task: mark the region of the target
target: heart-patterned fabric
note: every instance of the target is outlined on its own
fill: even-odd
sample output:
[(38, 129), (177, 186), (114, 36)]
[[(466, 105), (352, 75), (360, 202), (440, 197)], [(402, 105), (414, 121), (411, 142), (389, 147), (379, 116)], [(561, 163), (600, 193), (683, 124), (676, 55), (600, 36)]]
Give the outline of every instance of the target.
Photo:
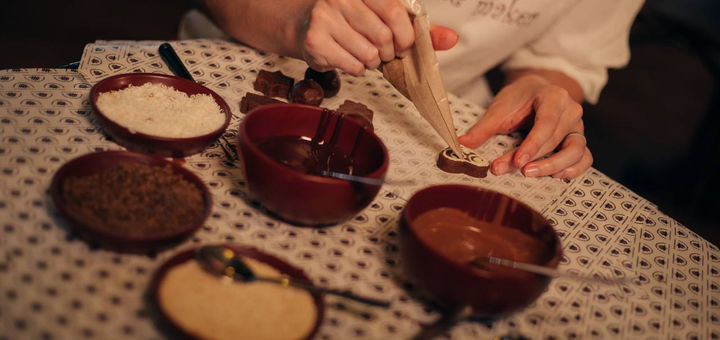
[[(416, 186), (385, 186), (370, 206), (350, 220), (325, 228), (301, 228), (273, 219), (248, 190), (234, 150), (234, 140), (242, 115), (239, 110), (240, 97), (252, 91), (252, 83), (259, 69), (278, 71), (300, 80), (307, 66), (302, 62), (256, 51), (245, 46), (222, 41), (199, 40), (171, 42), (196, 79), (225, 98), (233, 109), (233, 121), (224, 137), (200, 154), (187, 158), (186, 166), (208, 184), (214, 199), (213, 213), (200, 231), (173, 249), (145, 255), (127, 255), (99, 249), (78, 239), (71, 226), (58, 217), (47, 192), (53, 173), (69, 159), (98, 150), (122, 149), (103, 135), (88, 105), (90, 85), (112, 74), (137, 71), (170, 73), (155, 51), (161, 42), (103, 42), (87, 45), (79, 72), (53, 69), (19, 69), (0, 71), (0, 339), (161, 339), (167, 336), (155, 326), (143, 294), (155, 269), (179, 251), (202, 244), (228, 242), (254, 246), (302, 268), (318, 285), (352, 289), (356, 293), (389, 299), (393, 305), (386, 311), (327, 296), (328, 309), (317, 339), (406, 339), (440, 316), (405, 277), (398, 252), (397, 225), (403, 206), (414, 192), (428, 185), (446, 183), (468, 184), (501, 191), (537, 209), (555, 226), (566, 252), (559, 269), (587, 275), (633, 278), (630, 284), (607, 286), (557, 278), (534, 304), (521, 311), (496, 320), (462, 322), (446, 334), (451, 339), (486, 339), (514, 332), (535, 339), (716, 339), (720, 337), (720, 251), (652, 204), (593, 168), (573, 181), (524, 178), (519, 172), (480, 179), (440, 171), (434, 164), (444, 144), (406, 99), (399, 95), (376, 71), (355, 79), (341, 73), (343, 87), (338, 96), (328, 99), (322, 106), (334, 109), (347, 99), (363, 103), (375, 112), (374, 126), (392, 155), (388, 179), (416, 179)], [(468, 128), (484, 112), (480, 107), (451, 96), (455, 122), (461, 131)], [(521, 135), (498, 135), (476, 151), (490, 161), (518, 144)]]

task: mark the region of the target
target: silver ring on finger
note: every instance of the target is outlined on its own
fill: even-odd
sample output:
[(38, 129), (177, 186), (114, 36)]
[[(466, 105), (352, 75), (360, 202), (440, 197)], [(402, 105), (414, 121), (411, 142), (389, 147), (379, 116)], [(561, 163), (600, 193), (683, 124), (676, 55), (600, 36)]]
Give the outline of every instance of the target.
[(584, 140), (584, 144), (587, 145), (587, 140), (584, 134), (580, 132), (570, 132), (564, 137), (563, 142), (564, 143), (568, 138), (572, 136), (576, 136), (580, 137)]

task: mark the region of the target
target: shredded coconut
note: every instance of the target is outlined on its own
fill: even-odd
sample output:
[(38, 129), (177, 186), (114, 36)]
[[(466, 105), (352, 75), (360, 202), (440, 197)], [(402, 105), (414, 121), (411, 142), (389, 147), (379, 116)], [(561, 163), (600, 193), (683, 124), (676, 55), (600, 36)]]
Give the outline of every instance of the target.
[(146, 83), (140, 86), (130, 86), (121, 90), (101, 93), (98, 97), (97, 104), (100, 111), (111, 120), (135, 133), (137, 132), (160, 137), (181, 138), (195, 137), (211, 133), (223, 125), (226, 117), (222, 110), (211, 95), (199, 94), (189, 96), (185, 93), (161, 84)]

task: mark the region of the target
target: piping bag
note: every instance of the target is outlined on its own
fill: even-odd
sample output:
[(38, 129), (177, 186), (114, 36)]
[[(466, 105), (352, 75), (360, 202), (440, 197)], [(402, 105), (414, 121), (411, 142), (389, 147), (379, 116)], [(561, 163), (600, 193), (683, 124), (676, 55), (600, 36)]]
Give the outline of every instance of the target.
[(463, 155), (460, 146), (453, 122), (447, 94), (441, 76), (439, 66), (430, 35), (428, 17), (421, 0), (402, 0), (411, 17), (415, 33), (415, 44), (411, 47), (409, 55), (401, 59), (397, 58), (381, 65), (383, 75), (399, 92), (412, 101), (421, 115), (451, 148), (458, 155)]

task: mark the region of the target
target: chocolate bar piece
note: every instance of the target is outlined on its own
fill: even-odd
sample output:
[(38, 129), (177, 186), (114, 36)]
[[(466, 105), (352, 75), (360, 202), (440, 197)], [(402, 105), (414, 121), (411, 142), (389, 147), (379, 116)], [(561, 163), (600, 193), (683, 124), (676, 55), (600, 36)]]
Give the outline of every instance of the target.
[(338, 107), (337, 112), (350, 116), (363, 121), (367, 124), (372, 128), (373, 127), (372, 120), (374, 115), (373, 111), (363, 104), (359, 103), (349, 100), (345, 100), (345, 102)]
[(335, 96), (339, 92), (341, 85), (340, 79), (337, 71), (335, 70), (324, 72), (319, 72), (311, 68), (308, 68), (305, 73), (304, 79), (311, 79), (318, 83), (322, 87), (325, 98), (329, 98)]
[(241, 113), (246, 113), (256, 108), (267, 105), (271, 104), (284, 103), (280, 101), (267, 96), (257, 94), (248, 92), (241, 100), (240, 105), (240, 109)]
[(273, 97), (287, 98), (289, 92), (295, 80), (286, 76), (281, 71), (271, 72), (263, 70), (260, 70), (254, 84), (254, 89), (268, 96)]
[(319, 106), (322, 102), (324, 98), (323, 91), (322, 87), (315, 81), (310, 79), (306, 79), (299, 82), (294, 85), (290, 93), (289, 98), (289, 102), (295, 103), (315, 106)]
[(437, 165), (443, 171), (451, 173), (463, 173), (473, 177), (482, 178), (486, 177), (490, 165), (489, 161), (479, 156), (472, 150), (464, 146), (461, 146), (462, 155), (458, 155), (450, 148), (444, 149), (439, 155)]

